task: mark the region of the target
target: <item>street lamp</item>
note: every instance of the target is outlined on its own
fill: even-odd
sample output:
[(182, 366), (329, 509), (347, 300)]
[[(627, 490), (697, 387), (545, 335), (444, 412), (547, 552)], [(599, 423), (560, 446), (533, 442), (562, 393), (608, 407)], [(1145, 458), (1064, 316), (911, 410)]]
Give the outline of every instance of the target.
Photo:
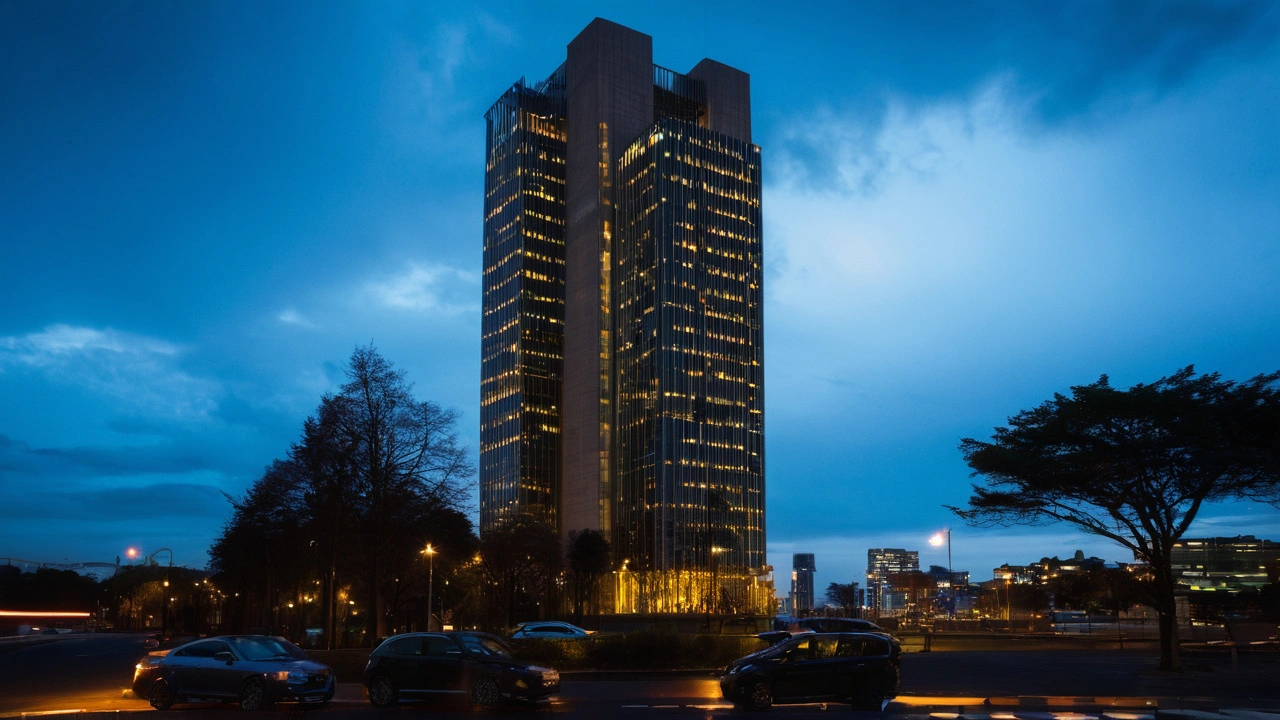
[[(165, 548), (160, 548), (146, 557), (145, 563), (154, 563), (154, 556), (163, 552), (167, 552), (169, 557), (168, 569), (166, 571), (166, 579), (162, 582), (165, 588), (169, 588), (173, 564), (173, 553), (171, 549)], [(166, 604), (162, 609), (162, 619), (161, 636), (164, 637), (167, 631), (168, 617), (170, 612), (169, 608)], [(134, 557), (139, 553), (136, 549), (131, 547), (126, 552), (130, 557)]]
[(945, 542), (947, 546), (948, 558), (948, 584), (950, 599), (950, 606), (949, 615), (953, 620), (955, 616), (955, 610), (956, 598), (954, 584), (954, 574), (952, 568), (951, 539), (951, 529), (947, 527), (944, 531), (934, 534), (929, 541), (932, 546), (937, 547), (941, 546), (944, 541), (943, 535), (945, 534)]
[(429, 565), (429, 578), (427, 612), (427, 631), (431, 630), (432, 613), (433, 569), (433, 560), (435, 552), (432, 545), (428, 544), (423, 552), (428, 557)]

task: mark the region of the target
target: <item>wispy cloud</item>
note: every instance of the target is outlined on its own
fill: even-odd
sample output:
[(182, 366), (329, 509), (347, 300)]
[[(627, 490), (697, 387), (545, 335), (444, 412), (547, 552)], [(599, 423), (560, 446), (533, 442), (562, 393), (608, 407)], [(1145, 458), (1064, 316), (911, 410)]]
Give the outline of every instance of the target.
[(168, 341), (116, 330), (57, 324), (27, 335), (0, 337), (0, 372), (23, 369), (39, 373), (52, 382), (82, 387), (134, 411), (176, 419), (194, 420), (207, 418), (222, 391), (217, 382), (192, 376), (178, 367), (183, 348)]
[(411, 262), (403, 271), (393, 276), (368, 284), (366, 294), (379, 304), (392, 309), (453, 315), (478, 312), (479, 305), (476, 299), (479, 281), (477, 274), (441, 264), (433, 263), (422, 264)]
[(479, 106), (483, 101), (458, 77), (494, 54), (495, 48), (511, 44), (515, 38), (514, 31), (486, 13), (477, 13), (467, 18), (439, 21), (426, 34), (402, 37), (396, 48), (397, 72), (394, 81), (396, 90), (387, 97), (398, 134), (406, 144), (434, 152), (474, 154), (474, 144), (481, 141), (470, 122), (457, 122), (458, 118), (473, 118), (484, 109)]
[(308, 329), (318, 329), (318, 325), (312, 322), (299, 313), (296, 309), (288, 308), (277, 314), (277, 320), (283, 324), (292, 325)]

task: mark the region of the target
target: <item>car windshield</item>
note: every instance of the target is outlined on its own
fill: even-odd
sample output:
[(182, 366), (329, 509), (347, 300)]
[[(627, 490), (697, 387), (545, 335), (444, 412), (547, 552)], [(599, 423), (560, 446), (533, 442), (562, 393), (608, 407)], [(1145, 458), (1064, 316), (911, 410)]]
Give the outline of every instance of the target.
[(754, 657), (773, 657), (782, 655), (792, 650), (802, 646), (807, 649), (810, 641), (810, 637), (799, 637), (778, 643), (755, 654)]
[(269, 637), (236, 637), (228, 639), (234, 646), (240, 655), (247, 660), (254, 661), (277, 659), (292, 659), (301, 660), (307, 658), (305, 652), (288, 641), (281, 638)]
[(463, 646), (470, 655), (482, 657), (492, 657), (511, 658), (510, 651), (501, 643), (493, 638), (477, 635), (464, 635), (460, 637)]

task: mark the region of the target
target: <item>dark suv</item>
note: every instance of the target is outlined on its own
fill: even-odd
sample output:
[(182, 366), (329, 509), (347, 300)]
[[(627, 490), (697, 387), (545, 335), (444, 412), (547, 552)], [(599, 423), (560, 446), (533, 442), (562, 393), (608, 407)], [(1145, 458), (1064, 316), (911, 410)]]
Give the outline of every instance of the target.
[(720, 679), (722, 693), (727, 700), (756, 709), (765, 709), (775, 703), (788, 703), (822, 701), (849, 701), (858, 709), (881, 710), (885, 699), (896, 694), (899, 683), (901, 649), (897, 640), (887, 635), (875, 633), (806, 633), (798, 635), (740, 659), (730, 665)]
[(485, 707), (497, 706), (507, 699), (538, 701), (560, 692), (559, 673), (554, 669), (539, 667), (515, 659), (507, 645), (496, 636), (477, 632), (445, 632), (441, 633), (414, 633), (389, 637), (374, 650), (365, 669), (364, 680), (370, 702), (378, 706), (393, 706), (402, 698), (422, 698), (434, 695), (468, 696), (473, 704)]

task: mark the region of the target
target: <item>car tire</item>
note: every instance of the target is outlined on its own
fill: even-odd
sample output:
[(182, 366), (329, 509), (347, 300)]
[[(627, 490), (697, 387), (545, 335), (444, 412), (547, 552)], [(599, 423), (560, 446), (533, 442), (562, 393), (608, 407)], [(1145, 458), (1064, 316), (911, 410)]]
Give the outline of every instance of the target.
[(166, 681), (162, 679), (157, 679), (152, 685), (147, 693), (147, 699), (150, 706), (157, 710), (162, 711), (168, 710), (175, 703), (175, 696), (172, 689)]
[(370, 703), (378, 707), (390, 707), (398, 704), (398, 690), (387, 676), (379, 674), (374, 676), (370, 681), (367, 692)]
[(748, 687), (745, 699), (745, 703), (747, 707), (753, 710), (765, 710), (770, 708), (773, 703), (772, 691), (767, 682), (760, 680), (753, 683)]
[(503, 698), (496, 678), (486, 676), (476, 680), (472, 687), (472, 704), (484, 708), (493, 708), (498, 706)]
[(270, 705), (267, 695), (267, 689), (265, 683), (259, 678), (254, 677), (246, 680), (241, 687), (238, 704), (242, 711), (255, 711), (264, 709)]

